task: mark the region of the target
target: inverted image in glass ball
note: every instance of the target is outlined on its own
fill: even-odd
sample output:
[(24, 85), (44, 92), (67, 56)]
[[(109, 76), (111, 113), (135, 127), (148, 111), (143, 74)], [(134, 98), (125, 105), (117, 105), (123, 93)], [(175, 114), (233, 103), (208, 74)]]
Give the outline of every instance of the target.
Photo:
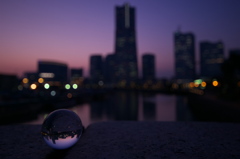
[(83, 126), (81, 120), (78, 115), (74, 112), (66, 109), (60, 109), (54, 111), (50, 113), (44, 121), (42, 125), (41, 133), (45, 142), (51, 147), (55, 149), (66, 149), (72, 146), (78, 141), (81, 136), (83, 130)]

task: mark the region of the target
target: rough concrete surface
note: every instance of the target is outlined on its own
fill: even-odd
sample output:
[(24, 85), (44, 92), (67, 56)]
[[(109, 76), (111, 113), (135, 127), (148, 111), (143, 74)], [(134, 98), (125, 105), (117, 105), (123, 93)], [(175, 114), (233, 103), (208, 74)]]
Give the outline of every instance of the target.
[(69, 159), (82, 158), (86, 159), (123, 158), (129, 159), (140, 158), (193, 158), (228, 159), (233, 158), (240, 159), (240, 123), (214, 123), (192, 122), (142, 122), (120, 121), (118, 122), (103, 122), (92, 124), (87, 128), (78, 142), (72, 147), (66, 150), (55, 150), (48, 146), (43, 140), (40, 133), (41, 125), (14, 125), (0, 126), (0, 133), (1, 137), (0, 142), (0, 159), (13, 159), (18, 158), (27, 159), (64, 158)]

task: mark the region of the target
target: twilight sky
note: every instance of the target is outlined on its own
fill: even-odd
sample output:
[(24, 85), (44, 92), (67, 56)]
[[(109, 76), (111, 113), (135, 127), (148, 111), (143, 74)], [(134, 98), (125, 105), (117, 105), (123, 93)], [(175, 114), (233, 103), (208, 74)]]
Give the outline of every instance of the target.
[[(156, 63), (157, 77), (162, 78), (170, 78), (174, 75), (173, 63), (174, 59), (173, 52), (173, 33), (180, 27), (182, 32), (191, 32), (195, 34), (196, 42), (196, 58), (198, 62), (199, 50), (199, 42), (205, 40), (216, 42), (220, 40), (224, 43), (226, 58), (230, 49), (240, 48), (240, 0), (127, 0), (28, 0), (0, 0), (0, 73), (16, 74), (20, 77), (24, 72), (37, 71), (37, 61), (41, 59), (57, 61), (67, 63), (70, 68), (83, 68), (85, 77), (89, 75), (89, 63), (90, 55), (96, 54), (100, 54), (104, 56), (114, 51), (115, 21), (115, 5), (122, 5), (127, 2), (136, 9), (137, 42), (139, 65), (140, 66), (142, 54), (147, 52), (154, 53), (156, 58)], [(139, 70), (141, 76), (141, 67)]]

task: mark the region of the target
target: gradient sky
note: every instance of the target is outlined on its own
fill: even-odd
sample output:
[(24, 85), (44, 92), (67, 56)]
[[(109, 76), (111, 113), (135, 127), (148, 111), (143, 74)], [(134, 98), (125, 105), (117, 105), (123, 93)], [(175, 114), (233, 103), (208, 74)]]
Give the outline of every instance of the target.
[(225, 54), (226, 58), (230, 49), (240, 48), (240, 0), (127, 0), (29, 0), (0, 0), (0, 73), (16, 74), (20, 76), (27, 71), (37, 71), (37, 61), (40, 59), (52, 60), (67, 63), (70, 68), (84, 68), (84, 75), (88, 77), (89, 71), (89, 63), (90, 55), (97, 54), (101, 54), (104, 56), (114, 51), (115, 13), (115, 5), (122, 5), (127, 2), (136, 9), (137, 42), (139, 65), (141, 61), (141, 55), (147, 52), (155, 53), (156, 58), (157, 78), (170, 78), (174, 75), (173, 63), (174, 59), (173, 52), (173, 33), (180, 27), (182, 32), (191, 32), (195, 34), (196, 42), (196, 54), (198, 62), (199, 46), (199, 42), (205, 40), (216, 42), (220, 40), (225, 44)]

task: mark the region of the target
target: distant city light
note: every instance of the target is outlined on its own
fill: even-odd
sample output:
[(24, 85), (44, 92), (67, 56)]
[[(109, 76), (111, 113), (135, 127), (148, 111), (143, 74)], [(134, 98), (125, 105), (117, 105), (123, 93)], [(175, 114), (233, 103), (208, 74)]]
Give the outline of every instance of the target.
[(240, 81), (237, 83), (238, 87), (240, 87)]
[(43, 83), (44, 81), (44, 79), (43, 78), (39, 78), (38, 81), (39, 83)]
[(38, 75), (42, 78), (53, 78), (55, 76), (54, 73), (41, 73)]
[(194, 87), (200, 87), (198, 86), (202, 83), (202, 79), (197, 79), (195, 80), (194, 81)]
[(51, 96), (55, 96), (56, 94), (56, 90), (55, 92), (54, 90), (50, 92)]
[(176, 83), (173, 83), (172, 86), (173, 89), (178, 89), (179, 87), (180, 86)]
[(100, 81), (98, 82), (99, 86), (103, 86), (104, 84), (104, 82), (102, 81)]
[(195, 82), (194, 83), (199, 85), (200, 84), (202, 83), (202, 79), (197, 79), (193, 81)]
[(18, 88), (19, 91), (23, 90), (23, 86), (21, 85), (19, 85)]
[(44, 86), (45, 89), (49, 89), (50, 87), (51, 86), (47, 83), (45, 83)]
[(215, 88), (216, 87), (219, 85), (219, 82), (215, 80), (212, 82), (212, 84)]
[(68, 98), (72, 98), (72, 94), (70, 93), (68, 93), (67, 96)]
[(23, 78), (22, 82), (26, 84), (27, 83), (29, 82), (28, 78)]
[(74, 84), (72, 85), (73, 89), (77, 89), (78, 87), (78, 85), (76, 84)]
[(190, 82), (189, 85), (190, 88), (193, 88), (194, 86), (194, 82)]
[(33, 91), (34, 90), (37, 88), (37, 85), (35, 84), (31, 84), (30, 87)]
[(206, 82), (203, 81), (201, 84), (202, 87), (206, 87), (207, 83), (206, 85)]
[(71, 88), (70, 84), (66, 84), (65, 86), (65, 90), (66, 88), (67, 90)]

